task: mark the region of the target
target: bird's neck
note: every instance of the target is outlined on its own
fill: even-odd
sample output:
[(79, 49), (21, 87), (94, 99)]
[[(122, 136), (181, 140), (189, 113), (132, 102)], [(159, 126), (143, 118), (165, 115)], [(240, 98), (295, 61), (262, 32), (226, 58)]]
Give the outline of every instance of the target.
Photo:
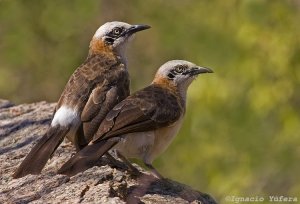
[(167, 79), (162, 77), (156, 76), (153, 81), (152, 84), (154, 84), (160, 86), (165, 89), (172, 91), (170, 92), (175, 92), (177, 91), (177, 87), (172, 83), (173, 82)]
[(157, 85), (165, 89), (166, 89), (174, 94), (179, 97), (183, 105), (184, 107), (186, 102), (186, 97), (187, 89), (186, 91), (185, 87), (180, 87), (175, 85), (174, 82), (162, 77), (155, 77), (152, 83), (153, 84)]
[(101, 54), (105, 53), (113, 55), (113, 49), (111, 45), (108, 45), (103, 42), (103, 41), (96, 39), (92, 39), (92, 41), (90, 43), (89, 50), (89, 54)]
[(125, 46), (117, 49), (115, 49), (110, 45), (105, 44), (104, 42), (98, 39), (93, 39), (90, 44), (89, 51), (89, 55), (101, 55), (101, 56), (105, 55), (106, 57), (113, 58), (118, 58), (118, 60), (122, 63), (126, 65), (127, 64), (127, 60), (125, 54)]
[(186, 101), (187, 93), (188, 88), (193, 80), (194, 79), (189, 79), (191, 80), (187, 80), (182, 83), (179, 83), (181, 84), (177, 87), (181, 96), (184, 101)]
[(122, 63), (126, 65), (127, 64), (126, 49), (126, 45), (122, 46), (121, 46), (115, 49), (114, 48), (114, 52), (118, 57)]
[(182, 87), (178, 87), (178, 91), (181, 97), (181, 98), (184, 102), (185, 104), (186, 101), (187, 89)]

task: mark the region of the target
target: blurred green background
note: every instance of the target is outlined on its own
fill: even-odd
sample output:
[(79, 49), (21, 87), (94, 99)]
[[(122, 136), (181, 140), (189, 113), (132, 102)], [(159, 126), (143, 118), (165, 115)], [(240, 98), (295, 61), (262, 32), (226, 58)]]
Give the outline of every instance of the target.
[(300, 68), (300, 0), (294, 0), (184, 0), (165, 1), (161, 0), (144, 1), (134, 0), (129, 1), (105, 0), (101, 1), (63, 0), (0, 0), (0, 97), (19, 103), (28, 103), (42, 100), (57, 101), (70, 75), (83, 61), (87, 54), (89, 42), (97, 28), (107, 21), (117, 20), (132, 23), (142, 23), (151, 25), (152, 29), (139, 33), (130, 47), (128, 55), (129, 67), (132, 81), (131, 86), (133, 91), (145, 86), (150, 83), (157, 68), (166, 61), (172, 59), (185, 59), (214, 69), (214, 74), (200, 76), (189, 89), (187, 111), (184, 126), (170, 147), (155, 163), (162, 174), (175, 180), (183, 182), (197, 189), (211, 194), (223, 204), (226, 195), (250, 196), (288, 195), (300, 197)]

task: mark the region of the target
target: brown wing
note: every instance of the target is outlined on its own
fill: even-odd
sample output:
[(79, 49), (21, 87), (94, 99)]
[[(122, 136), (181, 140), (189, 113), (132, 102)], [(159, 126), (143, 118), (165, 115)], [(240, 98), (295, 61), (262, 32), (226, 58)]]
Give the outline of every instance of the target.
[(105, 83), (100, 85), (99, 85), (94, 89), (93, 90), (88, 100), (83, 109), (81, 116), (81, 120), (82, 122), (86, 122), (92, 120), (97, 114), (101, 108), (102, 103), (104, 102), (106, 98), (106, 94), (105, 94), (109, 88), (110, 87), (107, 87)]
[(151, 85), (139, 91), (127, 98), (117, 105), (109, 112), (104, 120), (101, 124), (96, 134), (93, 139), (93, 143), (105, 138), (108, 138), (133, 132), (149, 131), (152, 130), (169, 125), (178, 120), (181, 115), (183, 111), (184, 106), (180, 98), (170, 91), (156, 85)]
[[(97, 90), (102, 90), (100, 91), (95, 91), (91, 96), (82, 113), (81, 117), (83, 124), (83, 136), (86, 142), (80, 142), (81, 145), (86, 145), (83, 143), (88, 143), (91, 139), (97, 130), (99, 126), (99, 125), (105, 117), (109, 110), (113, 108), (113, 107), (118, 101), (119, 96), (118, 95), (118, 90), (116, 86), (110, 87), (105, 87), (110, 89), (104, 90), (100, 88)], [(93, 100), (93, 98), (97, 99), (101, 99), (101, 101), (97, 101)]]

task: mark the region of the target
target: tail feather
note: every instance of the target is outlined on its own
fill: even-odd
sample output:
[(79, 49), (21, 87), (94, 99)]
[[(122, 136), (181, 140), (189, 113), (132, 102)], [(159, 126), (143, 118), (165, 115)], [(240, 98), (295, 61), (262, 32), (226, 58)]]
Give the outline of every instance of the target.
[(115, 145), (119, 142), (119, 138), (110, 138), (112, 139), (102, 140), (96, 143), (91, 143), (76, 154), (63, 165), (58, 171), (59, 174), (66, 174), (64, 175), (72, 176), (78, 173), (86, 170), (91, 167), (95, 165), (95, 164), (101, 157), (102, 156)]
[(29, 174), (39, 174), (42, 170), (55, 151), (63, 140), (66, 134), (68, 133), (69, 129), (68, 127), (54, 126), (56, 127), (50, 127), (46, 134), (44, 135), (32, 149), (20, 165), (13, 175), (13, 178), (19, 178), (25, 176)]

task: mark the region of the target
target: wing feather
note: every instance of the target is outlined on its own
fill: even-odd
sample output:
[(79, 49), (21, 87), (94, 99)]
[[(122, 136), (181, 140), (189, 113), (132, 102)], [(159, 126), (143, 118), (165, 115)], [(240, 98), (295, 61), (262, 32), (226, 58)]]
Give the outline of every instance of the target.
[(102, 104), (105, 101), (107, 88), (106, 86), (100, 85), (102, 86), (98, 86), (94, 89), (93, 90), (86, 104), (85, 105), (81, 115), (81, 121), (84, 122), (92, 120), (97, 114), (101, 108), (102, 107), (98, 104)]

